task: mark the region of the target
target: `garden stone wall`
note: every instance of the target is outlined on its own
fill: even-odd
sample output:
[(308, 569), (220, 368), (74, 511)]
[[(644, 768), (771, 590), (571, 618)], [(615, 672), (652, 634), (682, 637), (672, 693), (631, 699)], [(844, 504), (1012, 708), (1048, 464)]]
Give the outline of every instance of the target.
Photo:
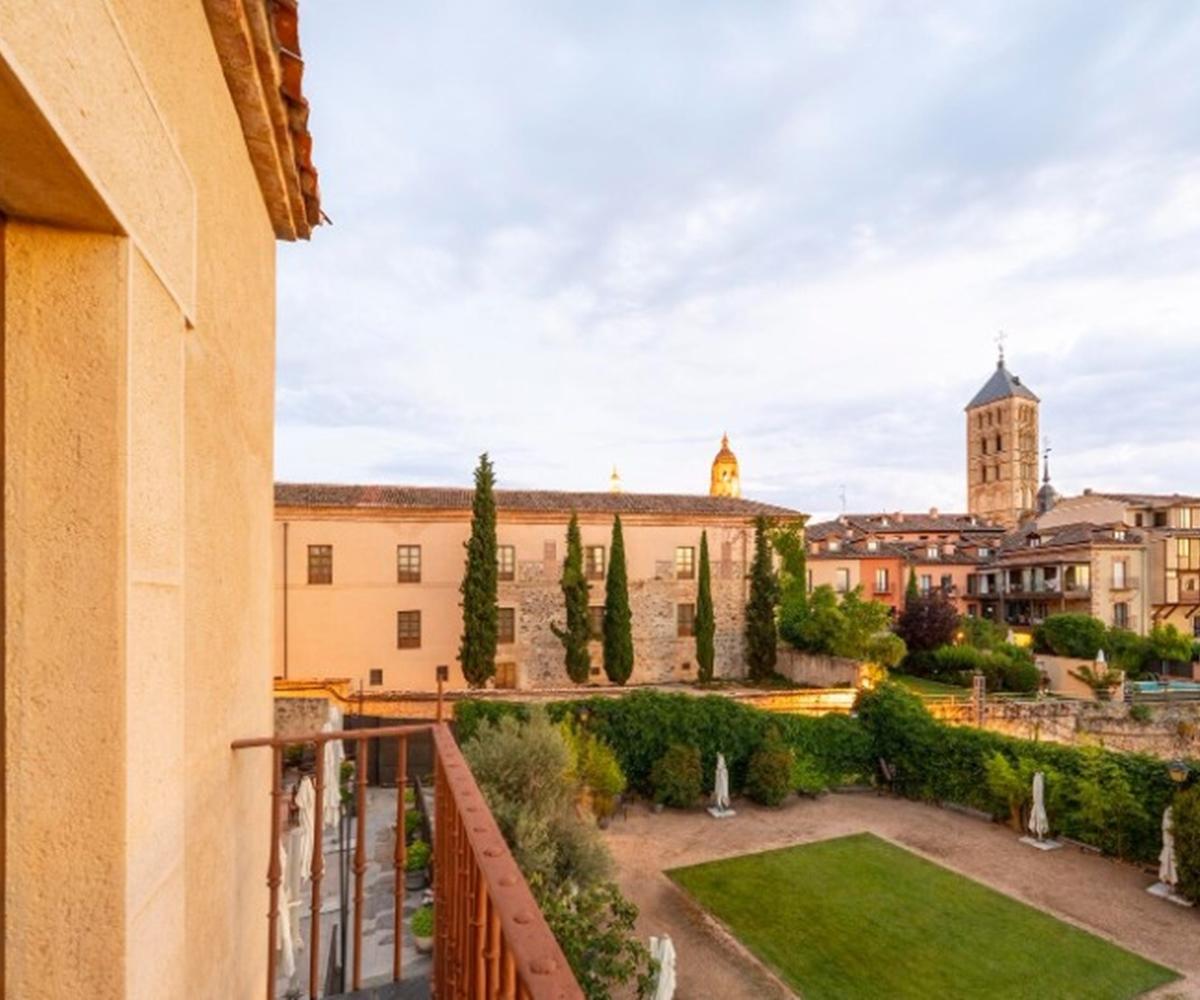
[[(1118, 703), (1049, 700), (1035, 701), (1004, 701), (997, 699), (988, 702), (983, 728), (1022, 739), (1051, 741), (1074, 745), (1092, 745), (1114, 750), (1145, 753), (1166, 759), (1200, 756), (1200, 702), (1182, 702), (1174, 704), (1144, 704), (1132, 715), (1130, 705)], [(973, 714), (969, 704), (931, 704), (930, 709), (935, 717), (952, 724), (973, 724)]]
[(857, 660), (801, 651), (782, 644), (778, 649), (777, 672), (797, 684), (821, 688), (846, 686), (857, 687), (865, 670), (865, 664)]

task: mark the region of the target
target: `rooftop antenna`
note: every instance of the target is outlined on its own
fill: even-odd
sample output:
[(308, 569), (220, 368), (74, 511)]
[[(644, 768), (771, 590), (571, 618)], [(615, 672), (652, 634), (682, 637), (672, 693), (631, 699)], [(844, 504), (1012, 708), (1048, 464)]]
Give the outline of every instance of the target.
[(1004, 343), (1008, 339), (1008, 335), (1001, 329), (994, 338), (998, 348), (998, 366), (1003, 366), (1005, 362)]

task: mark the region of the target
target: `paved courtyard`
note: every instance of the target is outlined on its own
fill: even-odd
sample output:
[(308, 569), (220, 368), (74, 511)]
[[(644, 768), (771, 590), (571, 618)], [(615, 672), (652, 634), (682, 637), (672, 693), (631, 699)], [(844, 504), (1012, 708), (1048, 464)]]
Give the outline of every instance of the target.
[[(395, 846), (393, 827), (395, 821), (396, 793), (394, 789), (370, 787), (367, 791), (367, 868), (364, 874), (363, 939), (363, 985), (387, 983), (391, 980), (394, 934), (393, 858)], [(336, 829), (325, 830), (324, 842), (326, 871), (322, 881), (321, 962), (322, 984), (327, 969), (331, 930), (340, 923), (338, 862), (339, 844)], [(414, 987), (414, 996), (427, 996), (431, 962), (428, 956), (417, 953), (407, 923), (408, 919), (421, 902), (422, 892), (406, 892), (404, 900), (403, 976), (406, 983)], [(299, 990), (307, 997), (309, 952), (300, 949), (296, 956), (296, 974), (290, 978), (281, 973), (277, 980), (277, 995), (284, 998), (290, 990)], [(351, 870), (349, 884), (347, 990), (353, 954), (353, 874)], [(310, 930), (309, 898), (306, 894), (297, 910), (300, 939), (307, 945)], [(311, 882), (304, 882), (305, 893), (311, 892)], [(351, 858), (354, 837), (351, 833)]]
[(737, 817), (717, 822), (700, 810), (654, 814), (643, 806), (630, 808), (627, 819), (616, 818), (604, 836), (618, 865), (618, 879), (625, 894), (640, 907), (638, 927), (642, 937), (668, 932), (679, 951), (678, 999), (787, 997), (792, 994), (744, 950), (713, 927), (708, 918), (662, 873), (668, 868), (867, 831), (1180, 972), (1185, 978), (1154, 993), (1155, 998), (1177, 997), (1200, 1000), (1200, 913), (1151, 897), (1144, 889), (1155, 880), (1140, 869), (1070, 848), (1042, 853), (1021, 844), (1010, 829), (953, 811), (869, 793), (829, 795), (815, 801), (794, 798), (777, 811), (736, 801)]

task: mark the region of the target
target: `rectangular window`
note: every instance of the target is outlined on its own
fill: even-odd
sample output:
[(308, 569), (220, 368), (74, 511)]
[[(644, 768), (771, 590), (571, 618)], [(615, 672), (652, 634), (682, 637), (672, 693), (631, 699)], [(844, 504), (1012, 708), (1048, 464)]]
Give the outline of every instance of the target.
[(930, 594), (932, 587), (932, 574), (921, 574), (919, 578), (919, 585), (920, 593), (926, 595)]
[(503, 582), (515, 580), (516, 570), (515, 545), (499, 545), (497, 551), (498, 580)]
[(1126, 585), (1126, 563), (1123, 559), (1113, 562), (1113, 587), (1119, 589), (1123, 589)]
[(1127, 628), (1129, 619), (1129, 605), (1125, 602), (1118, 602), (1113, 605), (1113, 625), (1119, 628)]
[(1178, 514), (1179, 524), (1179, 528), (1189, 529), (1193, 527), (1193, 512), (1191, 508), (1179, 508)]
[(695, 547), (681, 546), (675, 549), (675, 564), (676, 580), (694, 579), (695, 574)]
[(941, 590), (945, 593), (950, 593), (954, 588), (953, 576), (950, 574), (942, 574), (940, 581)]
[(421, 579), (421, 547), (417, 545), (397, 545), (397, 582), (402, 583), (410, 582), (419, 583)]
[(850, 588), (850, 577), (849, 570), (844, 568), (837, 568), (835, 574), (835, 590), (839, 593), (847, 593)]
[(677, 604), (677, 636), (684, 637), (694, 636), (695, 632), (695, 604)]
[(308, 584), (332, 584), (332, 545), (308, 545)]
[(939, 556), (939, 548), (935, 545), (931, 545), (926, 547), (926, 554), (929, 559), (936, 560)]
[(421, 648), (421, 612), (417, 610), (397, 611), (397, 647), (403, 649)]
[(1167, 511), (1153, 511), (1153, 526), (1158, 527), (1163, 527), (1167, 526), (1168, 520), (1168, 516)]
[(1195, 638), (1200, 639), (1200, 616), (1193, 617), (1193, 630)]
[(601, 545), (585, 547), (584, 553), (585, 557), (585, 577), (590, 580), (602, 580), (605, 575), (605, 547)]
[(374, 668), (369, 670), (369, 684), (372, 686), (381, 686), (383, 683), (383, 673), (382, 669)]
[(515, 642), (515, 609), (511, 607), (499, 607), (498, 612), (498, 635), (497, 640), (499, 644), (511, 644)]
[(878, 594), (886, 594), (889, 590), (889, 572), (887, 568), (878, 568), (875, 572), (875, 592)]
[(589, 620), (589, 628), (590, 638), (594, 640), (598, 640), (602, 638), (603, 634), (604, 612), (604, 607), (602, 606), (590, 606), (588, 610)]

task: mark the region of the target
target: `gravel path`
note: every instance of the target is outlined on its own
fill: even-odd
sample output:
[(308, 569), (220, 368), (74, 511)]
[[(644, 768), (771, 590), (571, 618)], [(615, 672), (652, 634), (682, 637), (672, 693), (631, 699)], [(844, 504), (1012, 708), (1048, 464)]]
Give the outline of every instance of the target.
[(605, 837), (616, 861), (621, 888), (640, 908), (638, 927), (642, 935), (670, 933), (680, 954), (678, 999), (768, 998), (792, 995), (766, 970), (713, 925), (663, 873), (666, 869), (741, 854), (868, 831), (1180, 972), (1186, 978), (1155, 992), (1155, 1000), (1178, 997), (1200, 1000), (1200, 910), (1180, 907), (1148, 895), (1145, 890), (1155, 879), (1141, 870), (1068, 847), (1052, 852), (1040, 852), (1023, 845), (1004, 827), (944, 809), (872, 794), (831, 794), (816, 801), (793, 799), (776, 811), (736, 801), (737, 817), (717, 822), (701, 810), (655, 814), (640, 806), (630, 808), (627, 819), (615, 818)]

